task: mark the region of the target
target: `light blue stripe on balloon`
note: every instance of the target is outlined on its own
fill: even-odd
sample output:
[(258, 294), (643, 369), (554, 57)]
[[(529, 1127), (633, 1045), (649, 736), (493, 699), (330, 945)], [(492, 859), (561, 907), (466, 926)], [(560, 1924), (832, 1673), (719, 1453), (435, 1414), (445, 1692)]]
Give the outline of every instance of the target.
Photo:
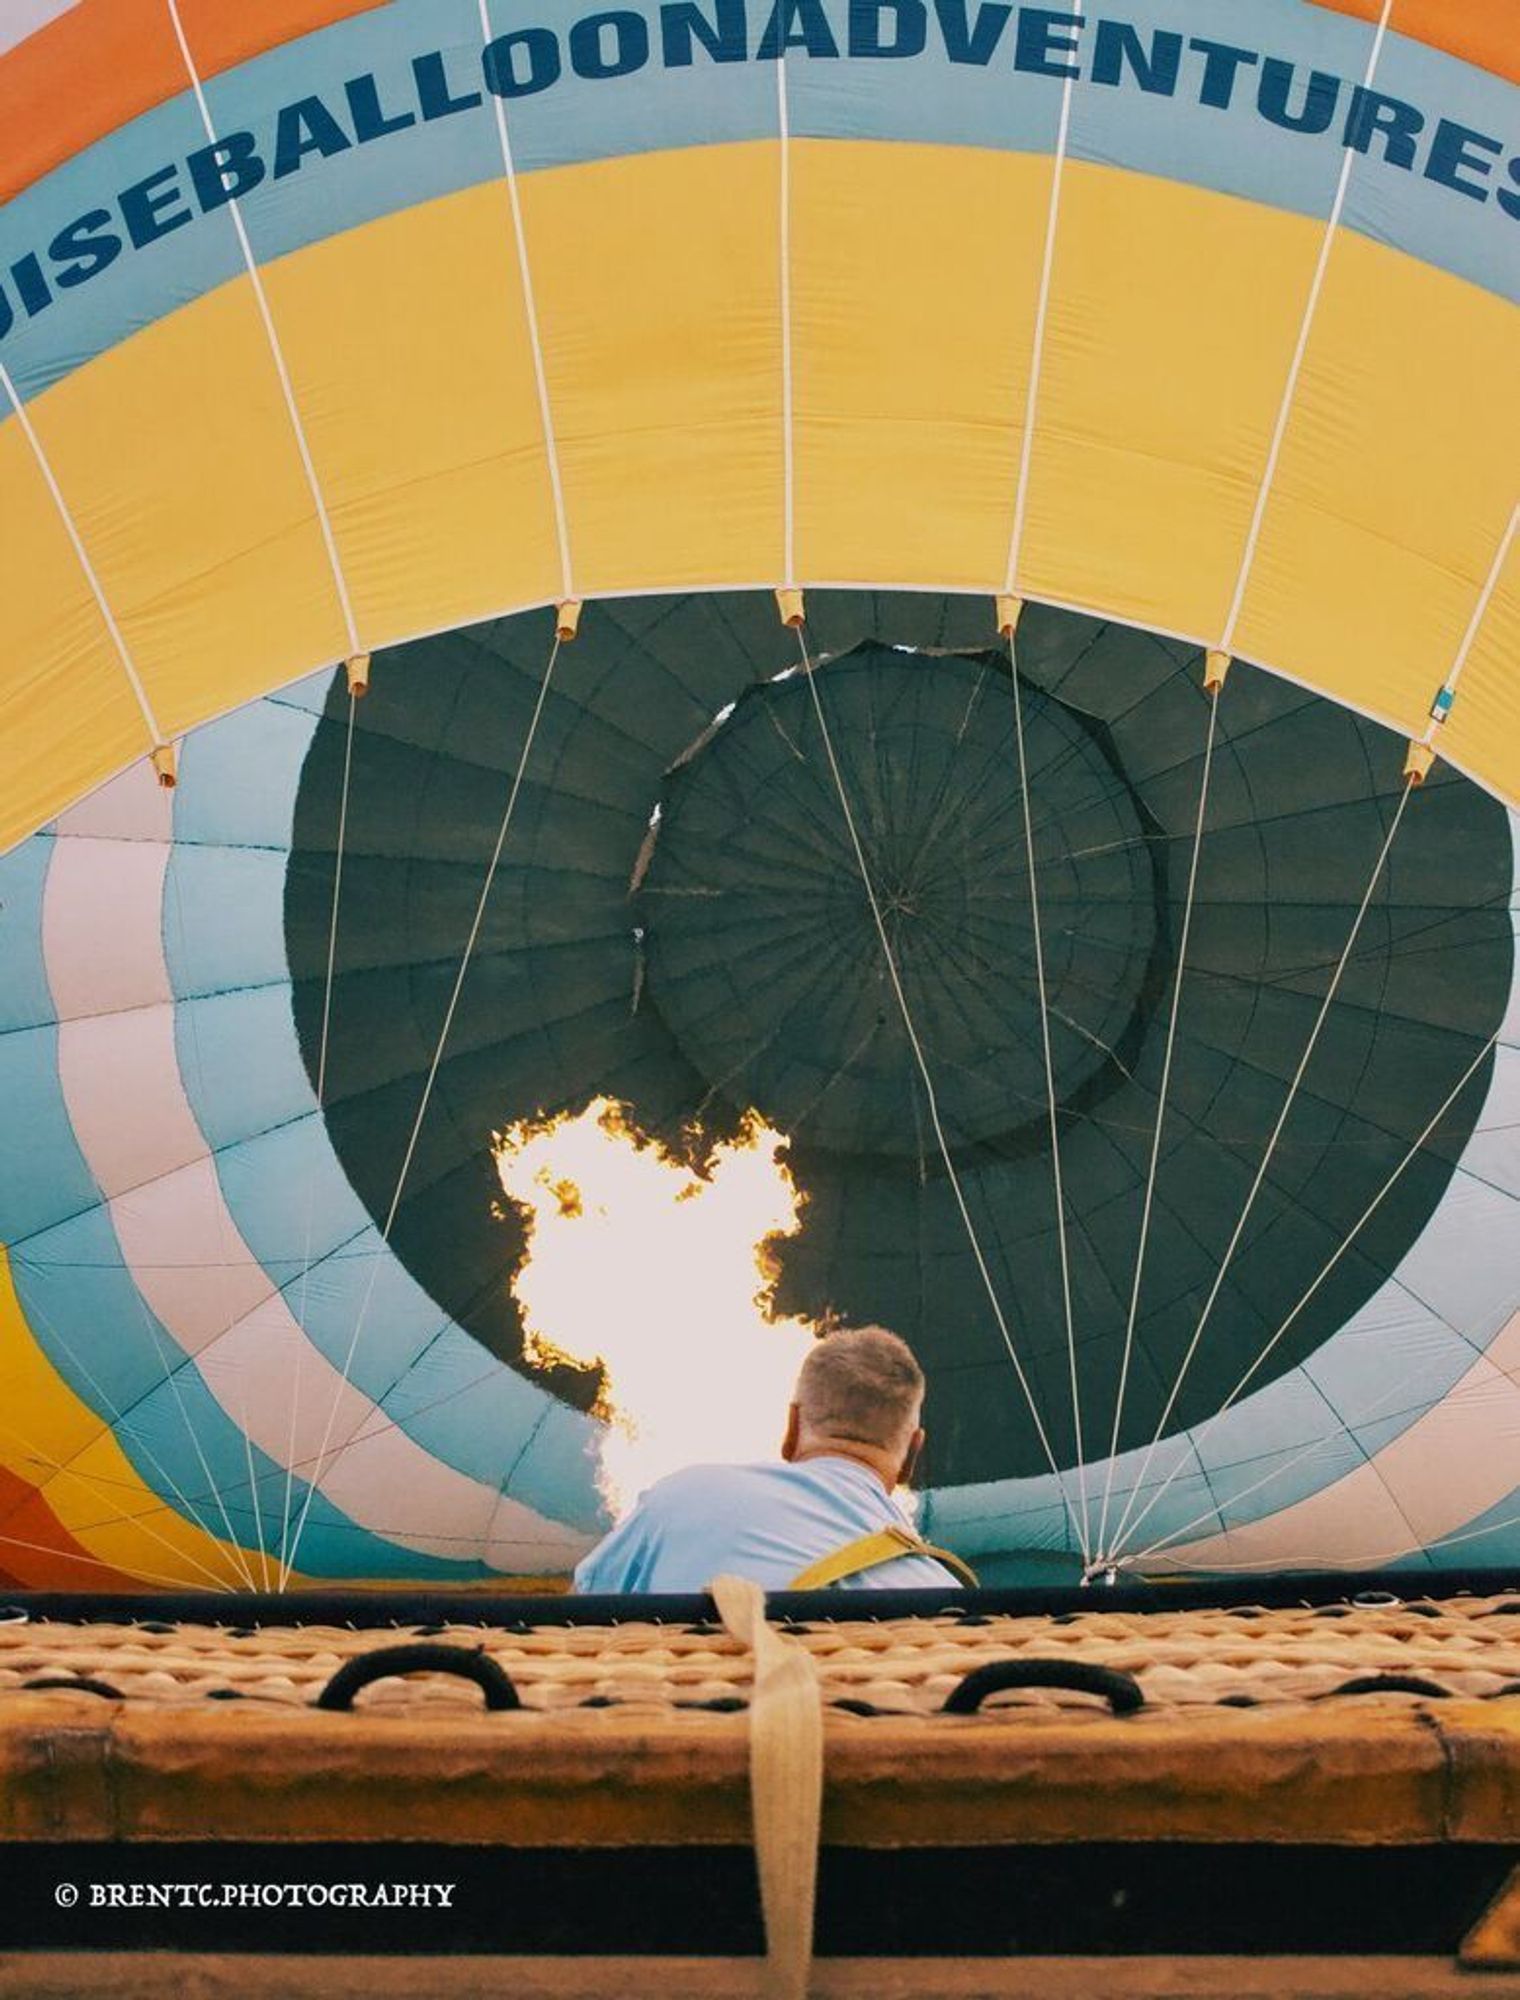
[[(1340, 1477), (1362, 1458), (1355, 1444), (1343, 1435), (1338, 1417), (1308, 1371), (1294, 1369), (1274, 1383), (1269, 1424), (1243, 1400), (1214, 1421), (1197, 1424), (1190, 1433), (1226, 1527), (1239, 1527), (1298, 1502)], [(1161, 1529), (1154, 1526), (1173, 1511), (1164, 1502), (1146, 1521), (1140, 1537), (1147, 1542), (1186, 1524), (1170, 1517)]]
[(40, 834), (0, 858), (0, 1035), (18, 1029), (30, 1028), (53, 1021), (56, 1015), (41, 952), (42, 912), (46, 877), (54, 846), (52, 834)]
[(100, 1201), (100, 1191), (76, 1141), (58, 1082), (58, 1033), (42, 947), (42, 916), (47, 870), (57, 845), (51, 833), (42, 833), (0, 859), (0, 1101), (6, 1112), (0, 1120), (0, 1244), (12, 1246)]
[(1428, 1226), (1398, 1267), (1400, 1282), (1451, 1327), (1456, 1327), (1478, 1349), (1485, 1348), (1509, 1320), (1520, 1294), (1520, 1207), (1512, 1194), (1459, 1171), (1451, 1180), (1441, 1204), (1439, 1230)]
[(141, 1298), (128, 1270), (107, 1208), (95, 1204), (24, 1243), (13, 1254), (12, 1267), (27, 1320), (59, 1374), (90, 1407), (112, 1421), (160, 1383), (184, 1354)]
[[(1300, 7), (1290, 26), (1273, 0), (1234, 0), (1223, 15), (1214, 0), (1169, 0), (1161, 7), (1142, 0), (1103, 0), (1101, 19), (1132, 25), (1148, 50), (1158, 29), (1184, 37), (1178, 90), (1173, 97), (1142, 91), (1128, 66), (1118, 87), (1088, 82), (1075, 97), (1069, 145), (1072, 157), (1162, 177), (1310, 216), (1329, 216), (1343, 159), (1339, 121), (1322, 137), (1286, 131), (1259, 117), (1254, 108), (1261, 65), (1239, 68), (1229, 109), (1216, 109), (1198, 102), (1204, 56), (1187, 46), (1196, 38), (1286, 57), (1305, 69), (1318, 68), (1347, 79), (1361, 79), (1372, 35), (1366, 24), (1317, 8)], [(1084, 67), (1091, 65), (1095, 29), (1084, 34)], [(1340, 100), (1342, 120), (1351, 86), (1348, 82)]]
[[(270, 985), (180, 1000), (175, 1011), (175, 1039), (181, 1077), (194, 1088), (201, 1131), (217, 1153), (252, 1134), (263, 1133), (301, 1119), (315, 1123), (311, 1088), (299, 1050), (288, 985)], [(197, 1086), (200, 1078), (216, 1078), (216, 1090), (203, 1092)], [(341, 1214), (344, 1223), (352, 1212), (346, 1203)], [(255, 1049), (259, 1059), (248, 1059)]]
[(0, 1243), (15, 1245), (101, 1200), (100, 1190), (84, 1159), (65, 1108), (58, 1079), (58, 1029), (52, 1025), (0, 1034), (0, 1103), (5, 1107), (0, 1122)]
[(500, 1572), (479, 1560), (452, 1561), (439, 1555), (411, 1550), (396, 1542), (365, 1533), (319, 1500), (312, 1509), (297, 1550), (299, 1570), (305, 1575), (338, 1581), (364, 1579), (449, 1583), (493, 1580)]
[(321, 668), (267, 698), (266, 706), (278, 708), (288, 708), (310, 717), (313, 723), (322, 715), (338, 669)]
[[(262, 263), (349, 229), (501, 176), (501, 157), (494, 124), (486, 105), (429, 122), (421, 120), (411, 61), (420, 55), (441, 51), (455, 96), (482, 91), (480, 35), (476, 7), (467, 0), (394, 0), (391, 5), (290, 42), (207, 83), (207, 94), (217, 131), (253, 131), (269, 172), (240, 202), (255, 255)], [(343, 87), (347, 80), (366, 73), (374, 75), (381, 107), (388, 116), (411, 111), (412, 126), (323, 157), (313, 152), (300, 170), (278, 180), (272, 179), (274, 134), (280, 107), (318, 96), (351, 140), (356, 129)], [(509, 217), (503, 212), (503, 256), (511, 254)]]
[(1341, 1422), (1370, 1452), (1388, 1441), (1441, 1398), (1476, 1361), (1482, 1344), (1468, 1339), (1436, 1317), (1396, 1280), (1389, 1280), (1345, 1328), (1305, 1361), (1300, 1371), (1311, 1379)]
[(272, 848), (183, 846), (176, 839), (166, 871), (163, 907), (164, 943), (176, 995), (218, 992), (265, 985), (288, 978), (282, 930), (287, 853)]
[[(650, 65), (629, 78), (589, 80), (574, 75), (567, 55), (560, 81), (549, 91), (508, 102), (507, 110), (514, 163), (519, 173), (595, 160), (714, 144), (775, 139), (779, 127), (776, 71), (770, 62), (712, 63), (698, 44), (692, 66), (665, 70), (659, 59), (659, 33), (651, 8), (637, 7), (652, 24)], [(578, 0), (552, 0), (534, 9), (532, 19), (558, 31), (564, 49), (570, 27), (589, 10)], [(520, 5), (491, 0), (492, 23), (498, 34), (526, 25)], [(753, 23), (759, 12), (752, 6), (752, 42), (758, 32)]]
[[(1520, 152), (1520, 129), (1514, 86), (1503, 79), (1400, 36), (1387, 36), (1375, 83), (1379, 90), (1410, 103), (1429, 114), (1413, 168), (1400, 169), (1381, 162), (1381, 141), (1374, 141), (1371, 160), (1359, 156), (1350, 176), (1342, 226), (1399, 250), (1410, 250), (1457, 277), (1512, 301), (1520, 300), (1520, 221), (1498, 209), (1495, 191), (1505, 187), (1513, 199), (1520, 191), (1520, 183), (1506, 176), (1506, 160)], [(1425, 172), (1436, 122), (1442, 117), (1501, 142), (1499, 154), (1473, 149), (1492, 166), (1487, 176), (1464, 167), (1456, 178), (1476, 186), (1481, 196), (1461, 194)]]
[[(1051, 154), (1056, 144), (1062, 97), (1058, 82), (1012, 68), (1012, 26), (999, 44), (997, 58), (986, 67), (952, 63), (933, 36), (922, 54), (910, 60), (866, 57), (814, 60), (794, 50), (787, 60), (788, 124), (793, 137), (896, 141), (1036, 154)], [(775, 134), (774, 110), (766, 137)]]
[[(290, 850), (294, 794), (288, 786), (269, 783), (269, 771), (286, 772), (305, 758), (333, 675), (326, 669), (280, 698), (257, 702), (236, 730), (215, 723), (193, 732), (184, 743), (181, 756), (181, 783), (190, 793), (184, 808), (176, 807), (174, 827), (176, 843)], [(294, 696), (310, 686), (314, 707), (302, 707)]]
[(501, 1484), (509, 1496), (581, 1531), (593, 1532), (604, 1522), (604, 1511), (595, 1492), (593, 1447), (599, 1432), (584, 1415), (541, 1391), (495, 1358), (451, 1320), (384, 1400), (383, 1407), (423, 1448), (483, 1480)]

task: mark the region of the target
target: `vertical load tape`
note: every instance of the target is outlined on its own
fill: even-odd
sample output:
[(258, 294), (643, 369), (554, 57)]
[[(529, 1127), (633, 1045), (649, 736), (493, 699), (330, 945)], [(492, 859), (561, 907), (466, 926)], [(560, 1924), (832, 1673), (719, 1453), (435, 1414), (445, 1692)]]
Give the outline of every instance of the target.
[(754, 1655), (755, 1679), (750, 1708), (750, 1771), (753, 1824), (766, 1938), (766, 1958), (760, 1983), (765, 2000), (806, 2000), (810, 1984), (823, 1782), (822, 1707), (815, 1660), (795, 1639), (781, 1636), (767, 1621), (764, 1595), (755, 1583), (724, 1575), (709, 1586), (725, 1629)]

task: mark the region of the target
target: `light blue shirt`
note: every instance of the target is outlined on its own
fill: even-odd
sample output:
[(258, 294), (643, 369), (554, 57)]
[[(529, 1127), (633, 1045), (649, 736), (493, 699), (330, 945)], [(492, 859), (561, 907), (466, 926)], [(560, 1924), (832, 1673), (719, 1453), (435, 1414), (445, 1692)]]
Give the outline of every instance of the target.
[[(730, 1574), (753, 1580), (767, 1590), (786, 1589), (801, 1570), (861, 1536), (892, 1525), (913, 1531), (910, 1522), (870, 1468), (845, 1456), (822, 1456), (800, 1464), (708, 1465), (686, 1468), (655, 1483), (631, 1512), (575, 1569), (574, 1586), (579, 1593), (702, 1592), (716, 1576)], [(841, 1587), (875, 1589), (960, 1587), (958, 1579), (931, 1558), (905, 1556), (845, 1578)]]

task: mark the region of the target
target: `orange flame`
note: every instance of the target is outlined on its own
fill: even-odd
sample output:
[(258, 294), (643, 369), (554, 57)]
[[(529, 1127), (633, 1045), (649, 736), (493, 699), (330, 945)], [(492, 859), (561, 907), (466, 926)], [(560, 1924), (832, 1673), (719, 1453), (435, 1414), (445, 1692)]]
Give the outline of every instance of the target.
[(596, 1412), (608, 1422), (600, 1466), (601, 1490), (615, 1512), (622, 1512), (650, 1482), (685, 1464), (775, 1458), (798, 1368), (817, 1332), (806, 1320), (772, 1316), (776, 1242), (799, 1231), (804, 1202), (782, 1157), (786, 1139), (751, 1112), (737, 1140), (716, 1144), (698, 1172), (634, 1130), (622, 1105), (599, 1097), (582, 1114), (516, 1124), (497, 1137), (496, 1164), (504, 1191), (531, 1215), (527, 1253), (514, 1282), (532, 1361), (601, 1362), (607, 1383)]

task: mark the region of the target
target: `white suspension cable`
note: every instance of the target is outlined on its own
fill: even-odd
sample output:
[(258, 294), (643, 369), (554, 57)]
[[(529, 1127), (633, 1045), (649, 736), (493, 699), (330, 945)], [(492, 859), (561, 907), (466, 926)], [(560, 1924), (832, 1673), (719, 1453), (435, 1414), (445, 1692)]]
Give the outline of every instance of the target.
[(1459, 644), (1458, 650), (1420, 740), (1422, 744), (1429, 745), (1446, 718), (1477, 637), (1491, 602), (1520, 524), (1520, 502), (1512, 510)]
[[(1198, 1428), (1199, 1437), (1235, 1403), (1337, 1264), (1483, 1061), (1498, 1043), (1498, 1030), (1476, 1055), (1427, 1125), (1297, 1304), (1273, 1333), (1221, 1405)], [(1456, 654), (1420, 742), (1429, 745), (1444, 719), (1490, 604), (1520, 524), (1519, 503), (1511, 512), (1470, 615)], [(1179, 1456), (1129, 1527), (1129, 1533), (1137, 1532), (1183, 1470), (1186, 1460)], [(1117, 1431), (1110, 1457), (1109, 1479), (1112, 1483), (1117, 1446)], [(1155, 1546), (1140, 1553), (1140, 1561), (1156, 1551)], [(1131, 1500), (1139, 1493), (1143, 1478), (1137, 1482)], [(1100, 1525), (1100, 1548), (1104, 1538)]]
[[(1027, 390), (1014, 511), (1003, 588), (1005, 595), (1018, 592), (1028, 489), (1037, 416), (1064, 172), (1068, 146), (1075, 73), (1072, 69), (1064, 78), (1054, 155)], [(1080, 25), (1085, 19), (1085, 0), (1070, 0), (1070, 13)]]
[(22, 399), (6, 366), (0, 361), (0, 383), (39, 470), (81, 568), (144, 722), (150, 750), (162, 748), (165, 740), (145, 688), (79, 530)]
[[(1485, 1041), (1390, 1174), (1345, 1235), (1328, 1260), (1266, 1342), (1216, 1410), (1198, 1425), (1194, 1434), (1195, 1444), (1234, 1406), (1257, 1373), (1346, 1254), (1368, 1222), (1420, 1152), (1478, 1070), (1498, 1046), (1501, 1030), (1495, 1030)], [(1130, 1524), (1130, 1533), (1136, 1535), (1177, 1478), (1185, 1461), (1180, 1457)]]
[[(200, 1378), (196, 1357), (181, 1350), (179, 1360), (171, 1367), (161, 1344), (159, 1327), (141, 1291), (134, 1285), (133, 1296), (152, 1350), (201, 1470), (205, 1485), (223, 1522), (226, 1546), (235, 1566), (241, 1571), (248, 1590), (256, 1589), (251, 1569), (240, 1541), (232, 1527), (230, 1516), (185, 1403), (178, 1379), (180, 1371), (188, 1367)], [(191, 1518), (214, 1542), (223, 1539), (192, 1511)], [(116, 1413), (115, 1422), (123, 1425), (131, 1407), (127, 1411)], [(176, 1483), (174, 1490), (183, 1502), (184, 1496)]]
[(381, 1232), (379, 1246), (371, 1256), (367, 1281), (317, 1455), (292, 1539), (282, 1590), (292, 1572), (313, 1499), (321, 1480), (341, 1400), (350, 1380), (354, 1360), (419, 1139), (470, 962), (479, 934), (544, 708), (562, 641), (556, 630), (484, 878)]
[[(568, 526), (556, 436), (513, 152), (503, 96), (498, 92), (489, 90), (512, 215), (514, 239), (552, 499), (561, 574), (561, 595), (567, 602), (575, 597)], [(487, 46), (494, 38), (488, 0), (477, 0), (480, 26)]]
[[(343, 869), (350, 795), (357, 695), (350, 683), (335, 847), (334, 878), (330, 909), (315, 1089), (315, 1117), (320, 1122), (324, 1110)], [(287, 1586), (290, 1568), (286, 1558), (290, 1528), (298, 1420), (305, 1342), (298, 1341), (292, 1383), (279, 1549), (279, 1590)], [(304, 1334), (314, 1237), (315, 1196), (318, 1167), (315, 1157), (308, 1177), (303, 1257), (295, 1319)]]
[(1201, 1314), (1143, 1460), (1139, 1476), (1116, 1531), (1115, 1545), (1122, 1543), (1134, 1504), (1159, 1441), (1163, 1434), (1224, 1283), (1232, 1258), (1239, 1244), (1329, 1012), (1414, 787), (1406, 781), (1375, 862), (1353, 922), (1302, 1053), (1238, 1219), (1220, 1261)]
[[(1223, 1523), (1219, 1505), (1216, 1501), (1184, 1526), (1161, 1538), (1139, 1554), (1128, 1556), (1115, 1566), (1128, 1570), (1137, 1568), (1153, 1556), (1211, 1522), (1217, 1523), (1217, 1532), (1227, 1540), (1233, 1531)], [(1285, 1461), (1270, 1468), (1267, 1472), (1232, 1494), (1232, 1504), (1236, 1504), (1265, 1489), (1309, 1459), (1328, 1449), (1335, 1439), (1321, 1435)], [(1384, 1411), (1394, 1398), (1389, 1392), (1368, 1409), (1367, 1420), (1371, 1421)], [(1302, 1559), (1306, 1567), (1323, 1566), (1326, 1558), (1307, 1556)], [(1210, 1562), (1210, 1569), (1230, 1569), (1233, 1565)], [(1265, 1568), (1282, 1567), (1282, 1558), (1274, 1558)], [(1373, 1460), (1364, 1453), (1363, 1464), (1376, 1471)], [(1419, 1539), (1411, 1527), (1409, 1547), (1416, 1545)], [(1380, 1482), (1387, 1492), (1387, 1482), (1378, 1474)], [(1364, 1566), (1359, 1562), (1348, 1567)]]
[(795, 586), (795, 490), (792, 333), (790, 131), (786, 52), (782, 47), (776, 60), (779, 152), (779, 281), (782, 383), (783, 494), (783, 551), (784, 585)]
[(1197, 808), (1172, 997), (1148, 1163), (1136, 1257), (1127, 1314), (1119, 1380), (1102, 1499), (1097, 1544), (1101, 1558), (1104, 1548), (1145, 1262), (1171, 1074), (1185, 965), (1194, 909), (1199, 862), (1209, 791), (1220, 691), (1217, 684), (1208, 692), (1209, 712)]
[[(1140, 1551), (1124, 1557), (1121, 1567), (1131, 1570), (1210, 1523), (1216, 1524), (1216, 1532), (1227, 1540), (1235, 1530), (1224, 1524), (1218, 1501)], [(1335, 1434), (1322, 1434), (1231, 1496), (1232, 1505), (1251, 1496), (1341, 1441)], [(1288, 1559), (1278, 1556), (1265, 1563), (1233, 1565), (1210, 1558), (1208, 1570), (1294, 1567), (1365, 1568), (1367, 1557), (1339, 1562), (1319, 1552)], [(1381, 1419), (1417, 1379), (1417, 1369), (1408, 1369), (1368, 1407), (1361, 1421), (1364, 1425)], [(1482, 1398), (1492, 1393), (1493, 1383), (1486, 1381), (1455, 1386), (1443, 1400), (1443, 1407), (1453, 1407), (1465, 1398)], [(1401, 1518), (1408, 1519), (1378, 1466), (1377, 1456), (1362, 1449), (1362, 1467), (1373, 1471)], [(1411, 1525), (1409, 1542), (1395, 1556), (1421, 1544)], [(1461, 1534), (1440, 1537), (1432, 1546), (1462, 1538)]]
[[(1355, 154), (1348, 145), (1343, 152), (1336, 190), (1327, 221), (1273, 431), (1221, 637), (1217, 642), (1219, 651), (1231, 653), (1268, 506), (1326, 276), (1330, 256), (1344, 207)], [(1361, 87), (1370, 91), (1376, 73), (1393, 6), (1393, 0), (1382, 0), (1380, 17), (1373, 36)]]
[[(0, 1533), (0, 1544), (95, 1568), (110, 1571), (117, 1567), (104, 1559), (79, 1553), (61, 1551), (55, 1546), (34, 1541), (8, 1533)], [(134, 1564), (130, 1573), (135, 1579), (177, 1590), (185, 1588), (184, 1576), (172, 1576), (146, 1570)], [(232, 1594), (232, 1587), (212, 1577), (211, 1588), (221, 1594)]]
[[(363, 650), (336, 542), (283, 351), (241, 209), (239, 198), (229, 192), (225, 203), (232, 220), (277, 375), (327, 555), (345, 629), (350, 658)], [(165, 0), (208, 143), (215, 146), (218, 140), (201, 78), (182, 23), (178, 0)]]
[[(212, 1472), (199, 1436), (191, 1419), (179, 1386), (178, 1375), (183, 1367), (195, 1367), (194, 1357), (184, 1356), (172, 1369), (165, 1357), (146, 1302), (138, 1293), (137, 1302), (155, 1354), (202, 1473), (207, 1489), (223, 1522), (227, 1549), (250, 1591), (257, 1588), (239, 1537), (235, 1533), (219, 1486)], [(192, 1513), (192, 1517), (213, 1540), (221, 1539)]]
[(920, 1077), (939, 1153), (993, 1316), (1012, 1363), (1040, 1443), (1085, 1562), (1090, 1558), (1083, 1522), (1073, 1508), (1027, 1376), (1016, 1349), (959, 1180), (943, 1127), (927, 1059), (915, 1028), (836, 753), (818, 689), (814, 667), (802, 626), (796, 627), (800, 655), (822, 741), (889, 978)]
[[(24, 1310), (28, 1321), (35, 1320), (53, 1343), (62, 1350), (90, 1388), (98, 1410), (104, 1410), (107, 1419), (101, 1431), (120, 1433), (133, 1405), (123, 1411), (35, 1297), (27, 1299)], [(209, 1541), (227, 1555), (230, 1566), (241, 1569), (247, 1588), (253, 1588), (251, 1574), (234, 1539), (226, 1543), (202, 1517), (146, 1440), (141, 1444), (142, 1455), (174, 1497), (181, 1512)], [(170, 1373), (154, 1337), (145, 1302), (138, 1293), (137, 1304), (166, 1384), (173, 1385)], [(204, 1471), (206, 1462), (181, 1404), (180, 1412)], [(194, 1557), (186, 1558), (221, 1589), (227, 1586)], [(26, 1269), (30, 1260), (12, 1253), (13, 1268)], [(93, 1436), (85, 1448), (97, 1441)]]
[(1039, 1009), (1040, 1029), (1050, 1138), (1057, 1241), (1065, 1333), (1067, 1343), (1084, 1560), (1088, 1559), (1091, 1543), (1078, 1364), (1061, 1159), (1059, 1123), (1039, 901), (1035, 848), (1015, 632), (1008, 632), (1010, 674)]

